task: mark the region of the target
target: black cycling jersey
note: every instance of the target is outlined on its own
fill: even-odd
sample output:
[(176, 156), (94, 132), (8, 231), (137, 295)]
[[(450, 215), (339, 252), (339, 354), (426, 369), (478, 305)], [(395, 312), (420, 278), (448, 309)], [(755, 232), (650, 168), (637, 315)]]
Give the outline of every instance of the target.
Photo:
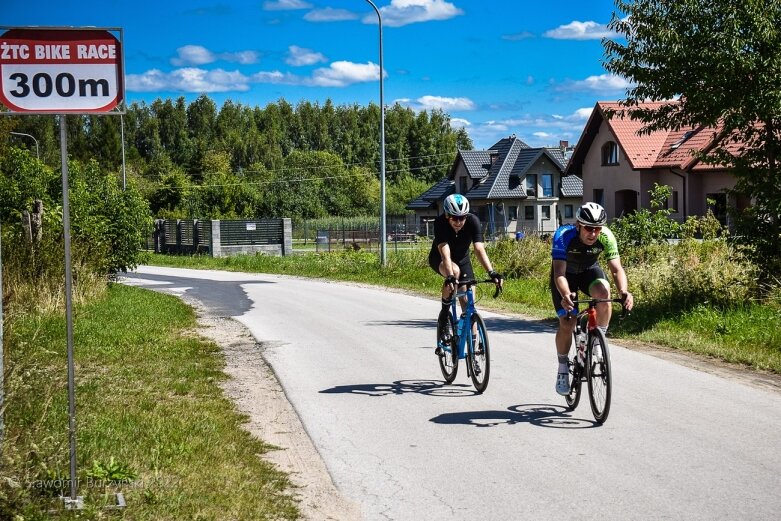
[(438, 247), (441, 243), (446, 243), (450, 246), (451, 260), (457, 264), (464, 259), (469, 259), (469, 248), (472, 243), (480, 242), (484, 242), (480, 220), (476, 215), (469, 213), (467, 216), (466, 222), (460, 231), (457, 234), (448, 221), (445, 214), (438, 216), (434, 221), (434, 238), (429, 256), (429, 262), (433, 265), (439, 265), (442, 259)]

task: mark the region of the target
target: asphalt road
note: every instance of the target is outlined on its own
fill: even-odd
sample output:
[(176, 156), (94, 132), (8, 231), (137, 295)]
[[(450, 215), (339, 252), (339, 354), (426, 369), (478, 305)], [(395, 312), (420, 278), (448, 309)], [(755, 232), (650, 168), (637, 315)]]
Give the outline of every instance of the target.
[(572, 413), (554, 390), (556, 366), (553, 330), (537, 323), (485, 312), (492, 354), (491, 381), (484, 395), (475, 395), (463, 364), (454, 385), (444, 385), (433, 350), (438, 301), (370, 287), (279, 276), (145, 267), (128, 276), (137, 284), (191, 294), (215, 312), (237, 318), (253, 332), (340, 490), (359, 503), (367, 520), (532, 519), (536, 520), (599, 519), (761, 520), (778, 518), (781, 507), (781, 393), (611, 344), (614, 392), (609, 420), (600, 427), (593, 420), (586, 395)]

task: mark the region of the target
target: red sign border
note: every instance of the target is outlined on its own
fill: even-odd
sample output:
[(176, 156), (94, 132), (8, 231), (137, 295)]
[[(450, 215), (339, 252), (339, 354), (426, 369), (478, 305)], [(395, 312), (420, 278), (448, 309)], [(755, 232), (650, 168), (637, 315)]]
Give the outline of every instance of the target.
[[(43, 41), (58, 38), (57, 33), (69, 32), (74, 33), (105, 33), (118, 41), (119, 52), (116, 60), (117, 78), (117, 97), (105, 106), (94, 109), (83, 109), (31, 110), (18, 107), (5, 98), (0, 87), (0, 104), (8, 110), (0, 113), (0, 115), (26, 115), (49, 114), (83, 114), (87, 115), (104, 114), (126, 114), (124, 60), (124, 44), (122, 28), (107, 27), (11, 27), (0, 26), (0, 40), (12, 31), (23, 32), (26, 39), (38, 39)], [(119, 38), (113, 33), (119, 33)], [(2, 77), (0, 77), (0, 86), (2, 83)]]

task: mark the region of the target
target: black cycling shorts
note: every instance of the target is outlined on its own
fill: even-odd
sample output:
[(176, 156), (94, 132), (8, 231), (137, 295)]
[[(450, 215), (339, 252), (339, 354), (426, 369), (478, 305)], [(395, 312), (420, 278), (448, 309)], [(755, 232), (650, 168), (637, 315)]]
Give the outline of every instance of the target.
[[(590, 289), (593, 284), (599, 280), (607, 281), (605, 274), (599, 264), (595, 264), (580, 273), (567, 273), (566, 278), (570, 289), (574, 292), (580, 291), (590, 296)], [(554, 282), (553, 273), (551, 269), (550, 284), (551, 295), (554, 307), (558, 315), (561, 316), (559, 313), (563, 308), (559, 291)]]
[[(461, 275), (460, 274), (461, 279), (474, 279), (474, 271), (472, 266), (470, 257), (466, 256), (465, 258), (455, 263), (459, 266)], [(441, 275), (439, 271), (439, 266), (441, 262), (441, 258), (433, 256), (429, 256), (429, 264), (432, 269), (437, 273)]]

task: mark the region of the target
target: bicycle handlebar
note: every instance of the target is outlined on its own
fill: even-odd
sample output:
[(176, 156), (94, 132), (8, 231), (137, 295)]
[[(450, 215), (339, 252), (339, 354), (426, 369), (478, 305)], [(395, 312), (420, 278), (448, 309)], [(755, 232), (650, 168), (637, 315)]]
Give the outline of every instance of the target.
[(469, 287), (474, 286), (478, 284), (487, 283), (495, 284), (496, 288), (494, 293), (493, 298), (497, 298), (502, 292), (502, 287), (497, 284), (493, 279), (478, 280), (474, 279), (466, 279), (460, 280), (456, 283), (459, 286), (465, 286)]
[[(630, 314), (626, 307), (625, 303), (627, 296), (625, 295), (620, 298), (602, 299), (597, 298), (581, 299), (576, 299), (577, 295), (578, 294), (572, 293), (571, 296), (573, 304), (588, 304), (589, 309), (597, 304), (606, 302), (613, 303), (620, 303), (622, 307), (622, 312), (619, 319), (623, 319)], [(575, 314), (571, 312), (567, 314), (568, 317)]]

